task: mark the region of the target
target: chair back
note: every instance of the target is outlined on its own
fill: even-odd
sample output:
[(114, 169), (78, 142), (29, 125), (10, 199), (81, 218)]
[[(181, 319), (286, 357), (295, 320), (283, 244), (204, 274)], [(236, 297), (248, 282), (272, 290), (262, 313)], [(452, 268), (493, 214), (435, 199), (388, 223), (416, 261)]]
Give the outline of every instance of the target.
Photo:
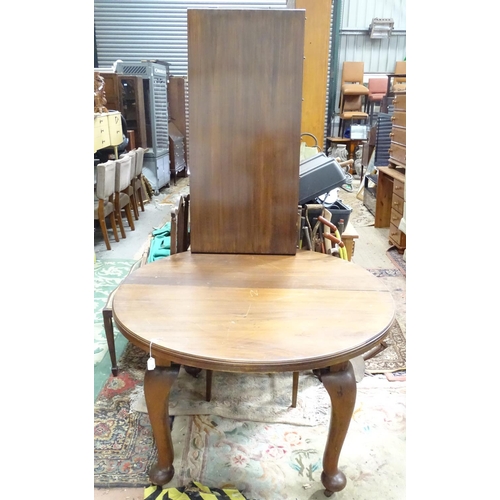
[(370, 78), (368, 82), (369, 95), (372, 96), (372, 95), (381, 94), (385, 95), (387, 91), (388, 77), (379, 77), (375, 78)]
[(130, 156), (131, 160), (130, 177), (131, 184), (136, 175), (135, 173), (136, 169), (137, 155), (137, 151), (138, 150), (134, 149), (126, 153)]
[(406, 61), (397, 61), (395, 65), (395, 68), (394, 73), (397, 74), (405, 74), (406, 76)]
[(115, 189), (116, 167), (116, 162), (113, 160), (108, 160), (107, 162), (103, 163), (97, 165), (96, 194), (97, 198), (103, 200), (108, 200), (110, 196), (114, 193)]
[[(406, 77), (394, 77), (393, 80), (393, 89), (398, 90), (405, 90), (406, 86)], [(394, 73), (397, 74), (402, 74), (406, 75), (406, 61), (397, 61), (395, 65), (395, 68)]]
[(127, 155), (115, 161), (116, 165), (115, 186), (115, 192), (120, 192), (126, 189), (130, 184), (131, 157)]
[(364, 76), (364, 62), (353, 62), (345, 61), (343, 64), (341, 85), (343, 85), (346, 83), (354, 83), (363, 84)]
[(140, 147), (136, 149), (136, 157), (135, 172), (135, 176), (138, 177), (142, 174), (142, 170), (144, 161), (145, 148)]

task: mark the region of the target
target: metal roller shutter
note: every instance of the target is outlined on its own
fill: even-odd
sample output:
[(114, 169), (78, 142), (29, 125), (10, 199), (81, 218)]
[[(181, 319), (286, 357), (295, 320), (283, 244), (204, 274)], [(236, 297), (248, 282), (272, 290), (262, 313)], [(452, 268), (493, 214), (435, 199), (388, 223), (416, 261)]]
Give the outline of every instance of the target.
[(175, 0), (94, 0), (94, 17), (98, 64), (100, 68), (111, 67), (116, 60), (127, 62), (139, 62), (144, 59), (152, 60), (154, 59), (166, 61), (170, 64), (170, 73), (175, 76), (187, 76), (187, 8), (286, 8), (286, 0), (254, 0), (245, 2), (232, 0), (219, 1), (219, 2)]

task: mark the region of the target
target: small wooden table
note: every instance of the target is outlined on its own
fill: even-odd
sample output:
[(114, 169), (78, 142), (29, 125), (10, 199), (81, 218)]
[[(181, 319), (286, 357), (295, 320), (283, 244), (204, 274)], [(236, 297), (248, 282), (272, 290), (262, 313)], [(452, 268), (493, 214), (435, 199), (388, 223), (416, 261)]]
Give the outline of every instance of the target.
[(308, 251), (290, 255), (195, 254), (184, 252), (153, 262), (134, 271), (118, 287), (113, 300), (113, 317), (116, 326), (128, 340), (155, 357), (156, 368), (146, 371), (144, 382), (145, 399), (158, 453), (158, 461), (149, 474), (152, 484), (165, 485), (174, 477), (173, 452), (168, 410), (169, 393), (182, 365), (209, 370), (233, 372), (290, 372), (317, 369), (331, 400), (330, 427), (323, 458), (322, 480), (326, 497), (346, 487), (346, 477), (338, 467), (340, 454), (353, 412), (356, 396), (356, 383), (353, 368), (349, 360), (371, 350), (386, 336), (394, 319), (395, 308), (391, 294), (382, 281), (356, 264), (321, 253)]

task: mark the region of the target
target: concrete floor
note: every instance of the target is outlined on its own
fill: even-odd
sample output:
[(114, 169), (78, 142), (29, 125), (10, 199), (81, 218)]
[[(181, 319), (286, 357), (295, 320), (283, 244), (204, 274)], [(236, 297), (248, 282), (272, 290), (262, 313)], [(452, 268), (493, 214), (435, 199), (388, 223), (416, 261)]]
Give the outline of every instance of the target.
[[(135, 231), (131, 231), (125, 222), (126, 239), (122, 239), (116, 244), (110, 230), (110, 238), (112, 250), (107, 251), (99, 227), (95, 230), (94, 247), (97, 259), (139, 259), (148, 246), (149, 236), (153, 229), (161, 226), (170, 219), (170, 212), (177, 202), (180, 194), (187, 194), (189, 190), (189, 177), (177, 179), (177, 185), (162, 189), (159, 194), (146, 204), (144, 213), (140, 213), (139, 221), (135, 221), (136, 227)], [(356, 227), (360, 239), (355, 240), (355, 250), (352, 261), (367, 269), (395, 269), (394, 265), (385, 252), (390, 247), (388, 240), (389, 228)], [(94, 500), (142, 500), (144, 496), (144, 488), (94, 488)], [(349, 206), (355, 194), (341, 190), (338, 196)]]

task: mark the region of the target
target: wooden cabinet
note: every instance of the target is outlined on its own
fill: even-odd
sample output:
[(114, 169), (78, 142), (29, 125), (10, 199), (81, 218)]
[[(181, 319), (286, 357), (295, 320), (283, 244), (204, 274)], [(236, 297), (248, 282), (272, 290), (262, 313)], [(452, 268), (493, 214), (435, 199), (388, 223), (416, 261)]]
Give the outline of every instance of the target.
[(376, 228), (385, 227), (389, 227), (389, 242), (396, 247), (401, 254), (406, 248), (406, 234), (399, 229), (399, 225), (404, 214), (405, 192), (405, 169), (399, 167), (395, 168), (389, 167), (379, 167), (378, 172), (377, 193), (376, 198), (375, 221), (374, 225)]
[(406, 160), (406, 92), (396, 92), (393, 100), (394, 112), (391, 117), (392, 125), (390, 136), (391, 141), (389, 152), (388, 167), (378, 167), (377, 197), (375, 219), (375, 227), (389, 227), (389, 241), (402, 253), (406, 247), (406, 234), (399, 229), (401, 220), (405, 214), (405, 182)]
[[(115, 73), (101, 73), (101, 75), (104, 79), (105, 85), (104, 90), (107, 103), (106, 106), (108, 110), (115, 110), (120, 112), (123, 116), (127, 124), (127, 131), (133, 131), (135, 146), (138, 147), (148, 148), (147, 140), (146, 117), (144, 95), (144, 84), (142, 78), (135, 76), (120, 75)], [(120, 142), (123, 142), (123, 137)]]

